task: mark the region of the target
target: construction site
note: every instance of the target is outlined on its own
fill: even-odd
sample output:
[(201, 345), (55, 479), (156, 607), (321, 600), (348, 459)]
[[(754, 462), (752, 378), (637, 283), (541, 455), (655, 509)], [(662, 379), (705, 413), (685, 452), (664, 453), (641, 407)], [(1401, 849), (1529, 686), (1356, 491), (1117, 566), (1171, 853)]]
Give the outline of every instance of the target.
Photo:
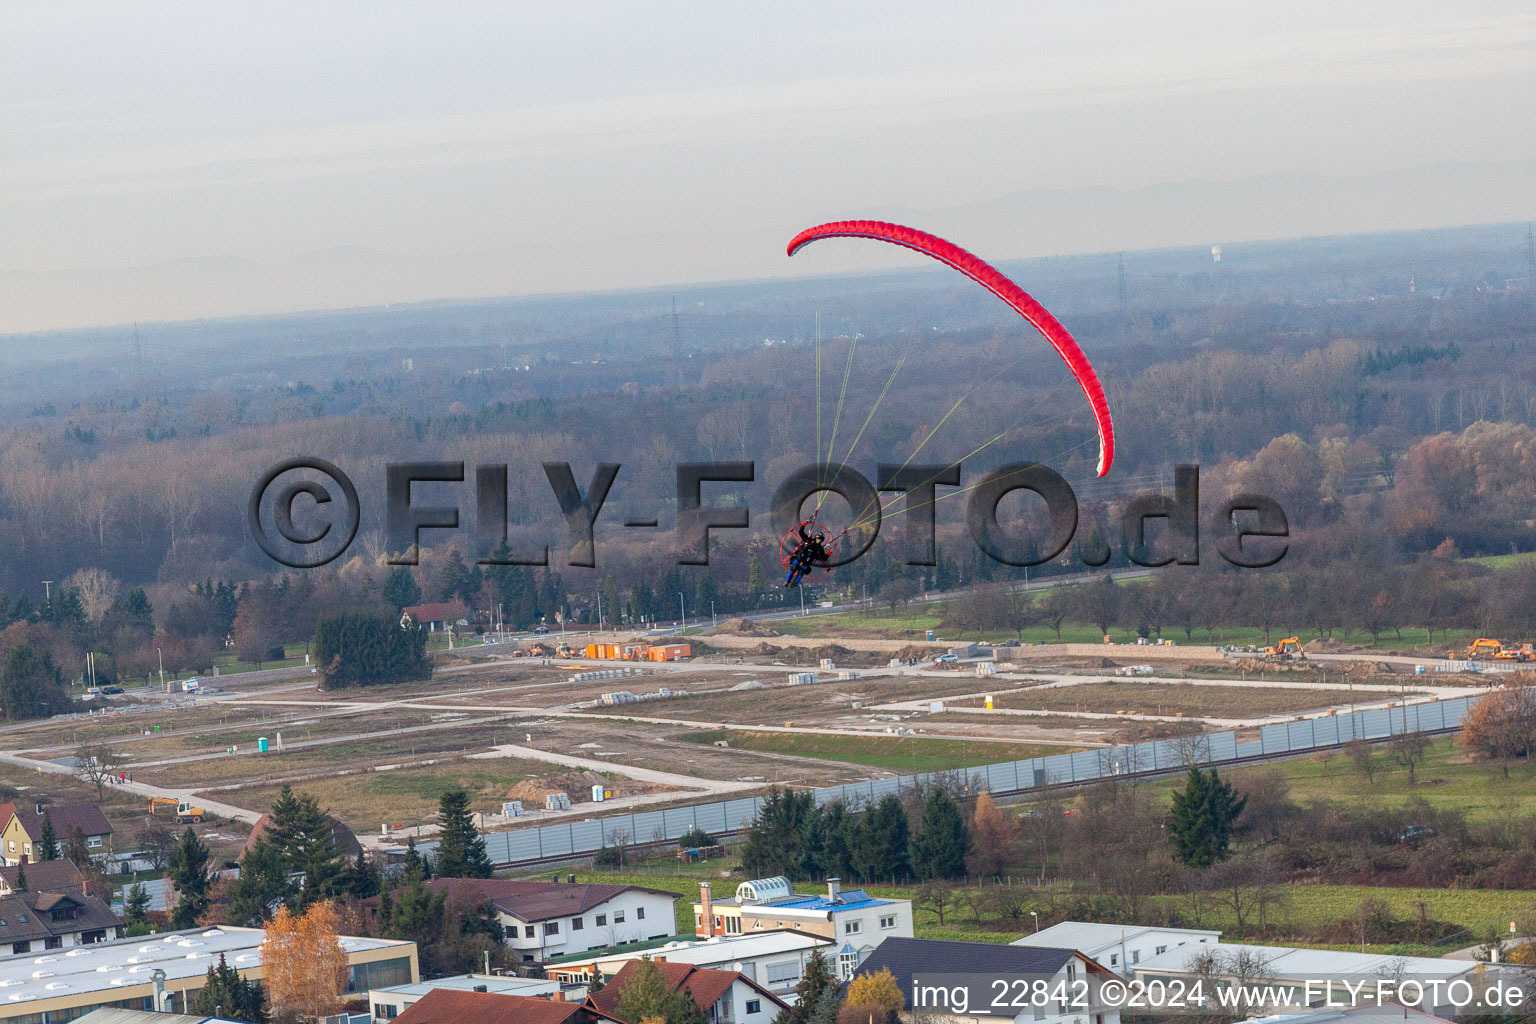
[(928, 772), (974, 773), (985, 766), (1070, 755), (1094, 756), (1135, 743), (1230, 734), (1234, 745), (1257, 741), (1265, 729), (1383, 711), (1398, 715), (1482, 693), (1490, 677), (1516, 667), (1512, 649), (1477, 640), (1463, 661), (1339, 648), (1338, 642), (1290, 639), (1259, 649), (1155, 644), (1019, 644), (781, 635), (768, 624), (742, 621), (666, 643), (624, 634), (512, 639), (440, 651), (432, 680), (328, 693), (305, 671), (249, 683), (236, 676), (194, 694), (128, 693), (90, 714), (10, 730), (0, 773), (19, 790), (35, 783), (39, 771), (67, 775), (81, 744), (106, 744), (120, 760), (124, 782), (109, 787), (130, 830), (141, 826), (147, 796), (156, 819), (215, 824), (233, 847), (287, 784), (302, 787), (368, 843), (393, 849), (413, 837), (430, 843), (439, 796), (450, 788), (466, 789), (483, 830), (490, 833), (759, 795), (774, 785), (804, 788), (871, 785)]

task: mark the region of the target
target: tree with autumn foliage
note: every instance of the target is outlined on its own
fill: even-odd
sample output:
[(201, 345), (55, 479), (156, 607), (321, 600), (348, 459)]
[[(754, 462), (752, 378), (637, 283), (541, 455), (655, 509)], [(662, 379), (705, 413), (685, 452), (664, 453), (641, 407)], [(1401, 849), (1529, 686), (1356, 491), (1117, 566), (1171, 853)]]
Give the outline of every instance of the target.
[(1536, 689), (1525, 678), (1506, 682), (1471, 704), (1462, 720), (1462, 730), (1456, 741), (1469, 754), (1498, 762), (1506, 779), (1514, 759), (1528, 757), (1536, 747)]
[(985, 878), (999, 875), (1009, 866), (1018, 861), (1020, 833), (1017, 819), (1010, 814), (1006, 815), (1000, 810), (989, 792), (983, 790), (975, 801), (971, 821), (972, 840), (967, 856), (967, 873)]
[(260, 951), (270, 1003), (275, 1011), (287, 1011), (305, 1020), (316, 1020), (337, 1012), (342, 1005), (348, 970), (347, 957), (338, 937), (338, 916), (333, 902), (323, 901), (312, 905), (301, 915), (292, 914), (286, 906), (280, 907), (266, 926), (266, 936)]
[(905, 1008), (905, 999), (898, 983), (888, 968), (882, 968), (879, 972), (859, 974), (850, 982), (837, 1018), (839, 1024), (866, 1024), (871, 1021), (887, 1024), (898, 1024), (900, 1012)]

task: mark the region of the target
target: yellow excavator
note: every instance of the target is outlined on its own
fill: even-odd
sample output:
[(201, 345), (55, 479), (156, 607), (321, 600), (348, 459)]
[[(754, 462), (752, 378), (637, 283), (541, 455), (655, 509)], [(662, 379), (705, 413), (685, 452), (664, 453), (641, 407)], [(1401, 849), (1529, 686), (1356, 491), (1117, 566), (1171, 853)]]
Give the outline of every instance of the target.
[(1470, 660), (1497, 659), (1503, 652), (1503, 646), (1501, 642), (1490, 638), (1477, 638), (1466, 651), (1465, 658)]
[(153, 817), (174, 813), (177, 824), (185, 824), (203, 821), (205, 814), (204, 809), (194, 806), (187, 801), (179, 801), (173, 798), (157, 797), (151, 797), (149, 804), (149, 815)]
[(1536, 645), (1528, 642), (1517, 645), (1503, 646), (1494, 656), (1494, 660), (1503, 661), (1510, 661), (1523, 663), (1536, 660)]
[(1264, 648), (1264, 657), (1282, 660), (1305, 660), (1306, 658), (1299, 636), (1293, 636), (1281, 640), (1278, 644)]

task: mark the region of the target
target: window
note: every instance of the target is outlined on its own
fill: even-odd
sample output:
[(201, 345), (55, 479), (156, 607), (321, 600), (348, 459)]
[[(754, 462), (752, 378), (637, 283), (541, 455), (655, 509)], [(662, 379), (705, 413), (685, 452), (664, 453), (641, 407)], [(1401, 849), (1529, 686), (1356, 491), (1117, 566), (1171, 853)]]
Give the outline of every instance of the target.
[(851, 980), (858, 965), (858, 954), (854, 952), (845, 952), (838, 955), (838, 975), (842, 980)]
[(398, 1005), (388, 1004), (375, 1004), (374, 1011), (374, 1016), (383, 1019), (392, 1019), (399, 1014), (399, 1010)]
[(645, 914), (645, 908), (642, 906), (637, 908), (637, 920), (644, 920), (646, 915)]
[(1130, 954), (1130, 963), (1134, 965), (1139, 963), (1139, 950), (1132, 950)]
[(1119, 965), (1119, 955), (1112, 953), (1110, 956), (1110, 966), (1115, 967)]
[(99, 836), (90, 836), (87, 841), (88, 848), (97, 849), (103, 846), (102, 837), (98, 835)]
[(12, 954), (23, 954), (30, 951), (30, 941), (21, 941), (13, 943)]
[(897, 915), (887, 915), (880, 918), (879, 924), (881, 929), (892, 929), (896, 927)]
[[(607, 923), (607, 914), (596, 915), (595, 922), (596, 927), (604, 927)], [(696, 925), (698, 922), (698, 917), (696, 914)]]
[(24, 849), (23, 851), (25, 856), (30, 859), (32, 854), (32, 847), (30, 842), (23, 844)]
[(15, 852), (16, 848), (16, 844), (14, 840), (8, 842), (7, 846), (8, 852)]
[(526, 953), (522, 955), (522, 962), (532, 962), (535, 958), (533, 954)]
[(766, 980), (771, 984), (779, 984), (798, 980), (801, 975), (801, 967), (798, 961), (792, 961), (784, 963), (770, 964), (766, 966)]
[(742, 919), (739, 917), (730, 917), (724, 919), (724, 931), (729, 934), (740, 934), (742, 931)]
[(544, 936), (559, 935), (559, 923), (556, 921), (546, 922), (544, 928)]
[(583, 918), (577, 917), (572, 919), (571, 924), (571, 930), (576, 931), (583, 930), (584, 926)]
[(844, 923), (844, 931), (845, 935), (859, 934), (862, 929), (862, 920), (851, 920)]
[(746, 1001), (745, 1008), (746, 1014), (756, 1014), (760, 1012), (761, 1008), (760, 1000), (754, 999)]
[(613, 919), (615, 925), (625, 923), (625, 911), (621, 910), (615, 910), (613, 913)]
[(1044, 1020), (1046, 1015), (1044, 1000), (1037, 1002), (1033, 1002), (1033, 1019), (1037, 1021)]
[(531, 938), (535, 937), (535, 926), (531, 925), (526, 925), (524, 929), (524, 938)]
[(1166, 952), (1168, 947), (1165, 945), (1158, 945), (1155, 950), (1155, 955), (1160, 955)]
[(62, 947), (62, 937), (56, 936), (50, 936), (45, 939), (44, 949), (57, 949)]

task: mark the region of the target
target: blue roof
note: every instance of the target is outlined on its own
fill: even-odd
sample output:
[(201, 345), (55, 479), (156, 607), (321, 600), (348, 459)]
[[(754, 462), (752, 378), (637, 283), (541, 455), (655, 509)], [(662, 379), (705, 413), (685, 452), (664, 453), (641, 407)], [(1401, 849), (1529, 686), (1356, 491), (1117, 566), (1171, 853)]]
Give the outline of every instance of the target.
[(858, 908), (885, 905), (889, 905), (892, 901), (871, 897), (863, 889), (849, 889), (841, 892), (838, 900), (834, 902), (824, 894), (800, 896), (782, 900), (777, 900), (762, 905), (773, 907), (824, 911), (828, 910)]

